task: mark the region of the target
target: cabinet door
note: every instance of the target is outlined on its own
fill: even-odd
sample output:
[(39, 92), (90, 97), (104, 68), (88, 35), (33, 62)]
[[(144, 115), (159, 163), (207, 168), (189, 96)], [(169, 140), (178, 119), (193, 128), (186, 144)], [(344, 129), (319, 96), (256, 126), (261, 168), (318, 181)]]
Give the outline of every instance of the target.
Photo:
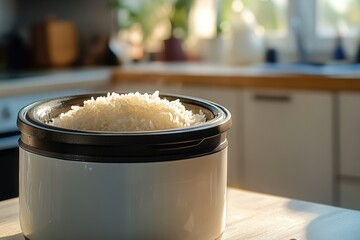
[(183, 86), (181, 83), (167, 83), (162, 81), (154, 82), (149, 82), (143, 81), (145, 82), (137, 81), (122, 81), (121, 83), (117, 84), (115, 88), (112, 90), (119, 92), (124, 92), (126, 93), (131, 92), (152, 93), (159, 90), (160, 94), (163, 94), (169, 93), (174, 94), (181, 94), (181, 93)]
[(360, 211), (360, 183), (353, 182), (349, 181), (342, 181), (340, 184), (339, 193), (340, 191), (340, 205), (341, 207), (354, 209)]
[(354, 176), (358, 177), (360, 182), (360, 93), (340, 93), (339, 100), (339, 107), (340, 143), (340, 174), (348, 176)]
[(327, 93), (284, 91), (244, 90), (244, 143), (245, 185), (247, 189), (299, 199), (331, 204), (333, 195), (333, 186), (332, 121), (332, 95)]
[(182, 94), (184, 95), (196, 97), (212, 101), (221, 105), (225, 107), (230, 111), (232, 118), (232, 125), (227, 135), (228, 143), (228, 186), (241, 187), (243, 184), (243, 162), (241, 157), (242, 149), (242, 134), (240, 128), (242, 121), (242, 110), (241, 112), (242, 104), (242, 91), (238, 89), (225, 88), (214, 86), (204, 86), (188, 85), (184, 85), (182, 89)]
[(360, 210), (360, 93), (339, 93), (339, 162), (340, 169), (339, 173), (340, 175), (339, 180), (340, 206)]

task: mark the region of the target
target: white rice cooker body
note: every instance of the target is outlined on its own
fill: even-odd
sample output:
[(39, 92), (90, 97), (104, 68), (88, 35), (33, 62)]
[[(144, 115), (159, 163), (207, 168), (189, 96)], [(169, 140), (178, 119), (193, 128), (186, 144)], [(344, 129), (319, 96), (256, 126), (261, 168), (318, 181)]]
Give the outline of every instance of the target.
[(29, 240), (86, 239), (186, 239), (206, 240), (218, 238), (224, 230), (225, 226), (227, 159), (226, 149), (210, 155), (182, 160), (151, 163), (91, 163), (50, 158), (32, 153), (20, 148), (20, 222), (23, 233)]

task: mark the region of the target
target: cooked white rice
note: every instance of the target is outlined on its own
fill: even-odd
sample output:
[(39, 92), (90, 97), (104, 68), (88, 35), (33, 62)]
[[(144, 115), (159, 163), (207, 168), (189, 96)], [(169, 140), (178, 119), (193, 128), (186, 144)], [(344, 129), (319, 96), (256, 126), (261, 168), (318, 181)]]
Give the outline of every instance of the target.
[(206, 121), (205, 115), (201, 111), (195, 114), (191, 111), (186, 109), (179, 99), (172, 101), (165, 99), (160, 99), (158, 90), (152, 94), (131, 93), (127, 94), (108, 93), (106, 97), (101, 96), (84, 101), (84, 106), (72, 106), (68, 112), (60, 114), (59, 116), (51, 120), (48, 124), (63, 128), (78, 130), (107, 131), (141, 131), (158, 130), (187, 127), (195, 125)]

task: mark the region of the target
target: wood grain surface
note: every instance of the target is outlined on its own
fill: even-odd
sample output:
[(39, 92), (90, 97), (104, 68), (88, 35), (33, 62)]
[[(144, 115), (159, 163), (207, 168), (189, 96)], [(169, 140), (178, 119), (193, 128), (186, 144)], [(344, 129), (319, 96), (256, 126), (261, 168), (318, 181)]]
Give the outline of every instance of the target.
[[(227, 198), (227, 222), (226, 229), (220, 240), (238, 240), (242, 239), (261, 240), (343, 240), (360, 240), (360, 212), (346, 209), (296, 200), (251, 192), (241, 190), (233, 188), (229, 188)], [(23, 239), (20, 228), (18, 218), (18, 199), (16, 198), (0, 202), (0, 240), (14, 240)]]
[(337, 91), (360, 91), (360, 68), (358, 73), (340, 74), (325, 74), (320, 71), (309, 71), (305, 74), (301, 74), (301, 70), (295, 73), (277, 72), (254, 68), (242, 68), (218, 66), (211, 66), (184, 64), (173, 65), (169, 64), (141, 64), (128, 67), (123, 67), (114, 69), (111, 81), (113, 86), (124, 81), (151, 82), (177, 83), (198, 85), (215, 86), (243, 88), (254, 88), (287, 89)]

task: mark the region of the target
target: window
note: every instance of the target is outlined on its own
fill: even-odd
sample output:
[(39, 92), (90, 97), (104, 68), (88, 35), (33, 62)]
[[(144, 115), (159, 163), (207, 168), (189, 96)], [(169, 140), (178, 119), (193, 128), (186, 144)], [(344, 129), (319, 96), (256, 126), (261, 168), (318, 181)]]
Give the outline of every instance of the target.
[(280, 59), (285, 62), (292, 61), (296, 62), (300, 61), (304, 61), (300, 55), (305, 53), (307, 62), (322, 63), (331, 62), (335, 44), (335, 37), (339, 32), (344, 39), (343, 43), (347, 54), (347, 61), (352, 62), (359, 46), (360, 32), (360, 0), (242, 0), (245, 7), (254, 13), (258, 23), (264, 27), (266, 42), (280, 52)]
[[(347, 52), (348, 60), (352, 61), (358, 48), (360, 35), (360, 0), (192, 0), (193, 4), (192, 12), (198, 11), (196, 17), (189, 20), (190, 26), (190, 36), (195, 36), (205, 38), (209, 38), (217, 34), (231, 32), (231, 19), (235, 11), (234, 6), (240, 9), (250, 10), (250, 16), (255, 16), (256, 21), (261, 27), (256, 29), (263, 33), (265, 45), (275, 49), (279, 52), (279, 61), (292, 62), (324, 63), (331, 62), (335, 44), (335, 37), (339, 31), (344, 39), (344, 44)], [(172, 2), (176, 0), (158, 0), (154, 1), (136, 0), (122, 0), (125, 2), (131, 2), (135, 5), (148, 4), (153, 5), (155, 2), (160, 4)], [(154, 34), (160, 39), (160, 36), (166, 36), (157, 32), (165, 33), (168, 25), (164, 24), (154, 29), (161, 29)], [(145, 14), (142, 13), (137, 15), (146, 20), (142, 24), (147, 27), (150, 23), (159, 23), (162, 21), (150, 21), (145, 18)], [(153, 11), (147, 11), (148, 17), (152, 18), (163, 8), (157, 8)], [(154, 49), (158, 49), (161, 44), (155, 45)], [(153, 36), (150, 34), (144, 34), (144, 36)], [(185, 2), (189, 0), (182, 0)]]
[(360, 25), (360, 0), (317, 0), (317, 34), (321, 37), (331, 37), (335, 36), (338, 30), (343, 36), (354, 36), (359, 33)]
[(287, 13), (287, 0), (243, 0), (244, 7), (253, 12), (256, 17), (257, 21), (265, 30), (266, 34), (277, 35), (285, 35), (287, 32), (287, 19), (286, 21), (287, 16), (286, 11)]
[(220, 13), (222, 20), (226, 23), (230, 21), (232, 11), (238, 9), (243, 9), (248, 10), (254, 15), (257, 22), (265, 31), (267, 35), (276, 36), (284, 36), (287, 32), (287, 0), (216, 0), (220, 2)]
[[(242, 0), (243, 5), (254, 14), (259, 24), (265, 29), (267, 34), (285, 35), (288, 31), (289, 22), (294, 15), (300, 16), (301, 20), (309, 24), (304, 31), (310, 32), (312, 30), (312, 26), (315, 26), (315, 34), (320, 37), (334, 37), (338, 31), (344, 36), (354, 37), (359, 35), (360, 31), (360, 0)], [(294, 9), (291, 11), (289, 13), (289, 9)], [(316, 16), (311, 16), (313, 14)]]

